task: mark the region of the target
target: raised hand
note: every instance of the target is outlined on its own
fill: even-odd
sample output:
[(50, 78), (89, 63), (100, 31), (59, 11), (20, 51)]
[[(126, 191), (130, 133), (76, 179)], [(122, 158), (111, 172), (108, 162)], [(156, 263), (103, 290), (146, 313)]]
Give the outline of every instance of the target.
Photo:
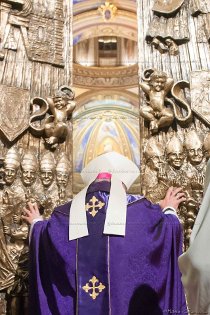
[(170, 187), (167, 192), (165, 198), (159, 202), (159, 204), (161, 207), (163, 209), (167, 207), (171, 207), (177, 210), (179, 206), (180, 203), (186, 200), (185, 194), (182, 190), (182, 188), (178, 188)]
[(25, 206), (23, 210), (23, 215), (21, 216), (23, 220), (25, 220), (27, 223), (32, 224), (33, 220), (36, 219), (43, 217), (41, 216), (38, 208), (37, 203), (33, 203), (33, 204), (30, 202), (28, 202), (28, 210)]

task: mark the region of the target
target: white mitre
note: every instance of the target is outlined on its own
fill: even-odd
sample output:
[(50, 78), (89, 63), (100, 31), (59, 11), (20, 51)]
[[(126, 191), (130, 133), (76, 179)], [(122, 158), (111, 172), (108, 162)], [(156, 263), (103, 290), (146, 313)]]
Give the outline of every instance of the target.
[(130, 187), (140, 174), (139, 169), (131, 160), (115, 152), (110, 152), (99, 156), (93, 160), (82, 170), (81, 175), (84, 182), (87, 186), (73, 198), (70, 211), (69, 224), (69, 240), (72, 240), (89, 235), (88, 231), (85, 204), (86, 193), (90, 184), (96, 179), (98, 174), (106, 172), (112, 174), (109, 200), (107, 207), (105, 224), (103, 234), (111, 234), (125, 236), (126, 217), (127, 209), (127, 203), (126, 192), (122, 184), (123, 182), (128, 190)]

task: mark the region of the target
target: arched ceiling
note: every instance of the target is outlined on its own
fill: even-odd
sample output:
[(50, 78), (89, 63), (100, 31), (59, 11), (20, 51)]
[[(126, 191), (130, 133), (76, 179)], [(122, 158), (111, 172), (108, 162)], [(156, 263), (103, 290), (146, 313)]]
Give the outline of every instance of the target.
[(136, 5), (136, 1), (110, 1), (110, 3), (115, 5), (118, 9), (116, 15), (113, 19), (106, 22), (98, 11), (98, 8), (106, 1), (100, 1), (96, 2), (91, 0), (86, 1), (74, 0), (74, 9), (73, 7), (74, 15), (73, 24), (74, 44), (78, 43), (78, 42), (92, 37), (103, 36), (115, 36), (128, 38), (137, 41), (137, 26)]
[(129, 103), (130, 112), (131, 110), (135, 116), (135, 114), (139, 115), (139, 99), (137, 95), (129, 91), (125, 90), (111, 90), (103, 89), (96, 93), (96, 91), (90, 91), (86, 92), (81, 95), (78, 96), (75, 100), (77, 105), (73, 115), (73, 117), (76, 117), (79, 108), (84, 106), (90, 102), (94, 102), (95, 100), (99, 100), (101, 101), (106, 99), (110, 99), (114, 102), (115, 101), (119, 103), (120, 101)]
[[(77, 15), (84, 12), (95, 10), (103, 4), (104, 4), (105, 1), (84, 0), (73, 0), (74, 8), (73, 6), (74, 15)], [(136, 10), (136, 0), (112, 0), (114, 1), (109, 1), (113, 4), (119, 9), (134, 12), (135, 14)]]

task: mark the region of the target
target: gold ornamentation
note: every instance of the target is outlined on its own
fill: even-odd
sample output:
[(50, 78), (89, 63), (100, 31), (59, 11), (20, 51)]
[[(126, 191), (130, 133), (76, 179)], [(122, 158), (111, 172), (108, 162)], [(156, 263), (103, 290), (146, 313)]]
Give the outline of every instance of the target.
[(56, 168), (56, 173), (57, 181), (58, 185), (62, 185), (66, 187), (68, 183), (68, 181), (70, 170), (70, 162), (66, 155), (64, 153), (58, 162)]
[(52, 153), (51, 152), (47, 152), (42, 158), (40, 162), (40, 178), (44, 187), (49, 187), (52, 183), (54, 179), (55, 171), (55, 161)]
[[(93, 276), (86, 285), (82, 287), (85, 292), (89, 294), (89, 295), (94, 301), (97, 297), (106, 287), (100, 282), (99, 281), (96, 277), (97, 276)], [(92, 293), (89, 292), (91, 289)], [(92, 285), (92, 286), (89, 284), (90, 282)], [(99, 285), (96, 284), (99, 283)]]
[(166, 108), (165, 104), (166, 96), (172, 88), (174, 81), (172, 78), (167, 77), (167, 74), (161, 71), (150, 69), (146, 69), (144, 72), (144, 79), (143, 77), (144, 82), (140, 83), (140, 86), (145, 93), (148, 99), (148, 105), (142, 106), (140, 109), (140, 113), (143, 118), (150, 122), (149, 127), (151, 133), (157, 133), (159, 128), (166, 127), (170, 126), (174, 119), (174, 114), (170, 108)]
[(24, 185), (26, 186), (30, 186), (35, 183), (36, 178), (36, 174), (38, 166), (37, 160), (35, 155), (34, 154), (31, 150), (28, 150), (24, 155), (21, 162), (22, 174), (22, 180)]
[(185, 145), (187, 153), (187, 157), (190, 164), (195, 166), (200, 164), (202, 161), (204, 157), (203, 146), (201, 139), (195, 130), (192, 130), (188, 132), (185, 138)]
[(0, 118), (0, 129), (9, 141), (13, 141), (28, 128), (29, 124), (30, 106), (30, 94), (29, 90), (24, 89), (15, 87), (12, 87), (4, 85), (0, 85), (0, 93), (1, 97), (0, 102), (1, 113)]
[(168, 186), (164, 183), (165, 177), (164, 164), (165, 166), (164, 148), (163, 143), (159, 142), (153, 137), (148, 140), (144, 153), (145, 163), (145, 168), (142, 173), (143, 173), (142, 178), (142, 191), (145, 196), (149, 199), (154, 202), (158, 201), (164, 197)]
[(185, 0), (164, 0), (166, 1), (155, 0), (154, 2), (153, 11), (157, 12), (161, 14), (164, 14), (169, 15), (175, 12), (180, 8), (184, 1)]
[(137, 86), (139, 81), (138, 76), (138, 65), (127, 66), (115, 67), (104, 68), (102, 67), (88, 67), (82, 66), (78, 64), (74, 64), (73, 81), (75, 86), (88, 88), (92, 88), (93, 85), (98, 88), (102, 88), (106, 87), (110, 88), (123, 87), (125, 88)]
[(197, 16), (199, 14), (206, 14), (210, 13), (210, 2), (205, 0), (190, 0), (190, 6), (191, 14)]
[[(61, 86), (58, 90), (53, 97), (49, 97), (45, 100), (41, 98), (34, 98), (32, 101), (32, 106), (39, 106), (39, 111), (32, 114), (29, 121), (30, 125), (32, 131), (34, 131), (35, 135), (43, 135), (46, 142), (51, 148), (56, 148), (58, 144), (65, 141), (68, 134), (68, 128), (67, 121), (76, 106), (73, 100), (75, 95), (73, 91), (70, 87), (66, 86)], [(35, 122), (42, 119), (47, 113), (48, 108), (51, 114), (50, 116), (46, 117), (45, 121), (41, 125), (41, 127), (37, 127)]]
[[(86, 205), (86, 207), (85, 207), (87, 212), (91, 215), (93, 216), (91, 217), (95, 217), (95, 216), (98, 212), (105, 204), (106, 203), (102, 202), (99, 200), (94, 196), (93, 196)], [(92, 209), (91, 211), (89, 210)]]
[(166, 152), (168, 163), (173, 169), (179, 170), (183, 164), (185, 158), (183, 144), (180, 139), (176, 136), (174, 135), (168, 142), (166, 145)]
[(65, 203), (66, 199), (66, 188), (68, 184), (70, 172), (71, 167), (70, 162), (67, 157), (66, 154), (63, 154), (58, 162), (58, 163), (56, 167), (56, 177), (58, 188), (59, 202), (60, 204)]
[(118, 10), (116, 6), (107, 1), (106, 1), (104, 5), (101, 5), (98, 9), (98, 11), (102, 16), (105, 22), (109, 22), (110, 21), (116, 16), (117, 12), (117, 10)]
[(201, 120), (205, 122), (208, 127), (210, 127), (210, 71), (193, 71), (191, 74), (191, 85), (190, 83), (191, 90), (190, 88), (191, 96), (191, 106), (193, 111), (198, 115)]
[(205, 136), (204, 141), (204, 146), (203, 144), (204, 148), (204, 152), (207, 159), (209, 159), (210, 157), (210, 133), (209, 133)]
[(5, 157), (4, 164), (4, 170), (5, 168), (4, 174), (5, 172), (4, 178), (7, 185), (11, 185), (15, 180), (16, 179), (17, 171), (20, 165), (20, 157), (18, 152), (16, 148), (14, 147), (13, 147), (9, 149)]
[[(190, 84), (184, 81), (181, 81), (175, 84), (173, 79), (168, 77), (166, 73), (153, 69), (145, 69), (143, 79), (144, 82), (140, 83), (140, 86), (145, 93), (147, 100), (146, 99), (147, 105), (140, 106), (140, 115), (144, 118), (149, 122), (149, 128), (152, 134), (157, 133), (160, 128), (168, 127), (172, 125), (174, 118), (181, 124), (188, 124), (191, 120), (192, 115), (190, 107), (181, 95), (181, 89), (186, 87)], [(187, 115), (180, 115), (179, 111), (177, 108), (176, 104), (185, 109)], [(170, 90), (176, 102), (168, 97)], [(173, 109), (167, 107), (166, 104), (170, 104)]]
[(179, 52), (178, 45), (188, 42), (190, 39), (188, 24), (188, 10), (185, 5), (183, 0), (162, 1), (156, 0), (153, 7), (154, 15), (152, 21), (150, 22), (146, 37), (147, 42), (153, 47), (157, 49), (161, 54), (167, 52), (171, 55), (177, 55)]
[(68, 133), (67, 120), (73, 111), (76, 106), (74, 100), (73, 102), (74, 97), (74, 93), (71, 88), (65, 86), (61, 86), (58, 91), (53, 98), (46, 98), (52, 115), (47, 118), (45, 125), (45, 141), (53, 147), (56, 147), (59, 142), (63, 142), (66, 138)]

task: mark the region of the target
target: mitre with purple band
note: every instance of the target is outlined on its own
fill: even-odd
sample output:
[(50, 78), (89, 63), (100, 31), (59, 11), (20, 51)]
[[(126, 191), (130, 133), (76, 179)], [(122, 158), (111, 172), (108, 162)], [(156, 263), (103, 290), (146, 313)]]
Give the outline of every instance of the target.
[(81, 175), (86, 187), (74, 197), (71, 206), (69, 220), (69, 240), (72, 240), (89, 235), (88, 231), (86, 214), (85, 201), (86, 194), (89, 186), (97, 177), (99, 173), (109, 173), (112, 175), (111, 180), (111, 186), (109, 199), (107, 209), (103, 234), (111, 234), (125, 236), (127, 204), (126, 192), (123, 183), (128, 190), (140, 174), (139, 168), (129, 159), (115, 152), (110, 152), (99, 156), (93, 160), (85, 167), (81, 173)]

